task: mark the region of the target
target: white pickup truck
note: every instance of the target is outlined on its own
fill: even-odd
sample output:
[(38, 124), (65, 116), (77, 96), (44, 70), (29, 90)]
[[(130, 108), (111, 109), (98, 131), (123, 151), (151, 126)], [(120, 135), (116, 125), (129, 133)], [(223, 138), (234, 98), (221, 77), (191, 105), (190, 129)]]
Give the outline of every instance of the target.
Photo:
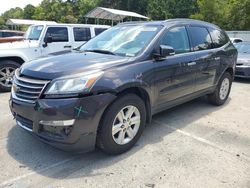
[(34, 25), (30, 26), (25, 35), (25, 39), (17, 42), (7, 43), (0, 44), (0, 91), (10, 91), (12, 83), (12, 78), (14, 74), (16, 68), (20, 67), (24, 63), (50, 54), (54, 54), (61, 53), (64, 51), (69, 51), (80, 46), (90, 39), (94, 37), (110, 27), (111, 26), (99, 25), (75, 24), (43, 24), (39, 25)]

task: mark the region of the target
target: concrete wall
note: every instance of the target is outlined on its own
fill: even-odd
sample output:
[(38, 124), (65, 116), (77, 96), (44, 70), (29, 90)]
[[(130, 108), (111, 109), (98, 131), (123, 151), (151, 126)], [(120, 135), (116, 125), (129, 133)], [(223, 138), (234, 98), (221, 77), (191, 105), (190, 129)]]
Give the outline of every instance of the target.
[(230, 38), (232, 37), (233, 38), (241, 38), (245, 41), (250, 41), (250, 31), (226, 31)]

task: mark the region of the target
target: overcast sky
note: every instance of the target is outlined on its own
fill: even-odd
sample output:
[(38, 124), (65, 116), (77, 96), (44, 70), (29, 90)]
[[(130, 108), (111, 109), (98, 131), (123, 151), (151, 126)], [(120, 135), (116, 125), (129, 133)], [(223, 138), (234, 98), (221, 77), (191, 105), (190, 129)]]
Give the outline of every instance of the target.
[(35, 6), (36, 6), (43, 0), (0, 0), (0, 15), (11, 8), (19, 7), (24, 8), (27, 4), (31, 4)]

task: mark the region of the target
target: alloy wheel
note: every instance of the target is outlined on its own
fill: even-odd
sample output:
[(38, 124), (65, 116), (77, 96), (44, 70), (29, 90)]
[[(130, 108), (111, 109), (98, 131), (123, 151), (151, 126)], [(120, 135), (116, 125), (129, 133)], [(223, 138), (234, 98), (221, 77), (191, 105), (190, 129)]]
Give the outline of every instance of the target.
[(11, 87), (13, 78), (15, 72), (15, 68), (11, 67), (5, 67), (1, 69), (0, 72), (0, 84), (5, 87)]
[(227, 99), (225, 98), (227, 97), (229, 90), (230, 86), (230, 82), (228, 78), (224, 78), (224, 79), (221, 84), (219, 95), (221, 100)]
[(112, 135), (113, 139), (117, 144), (122, 145), (126, 144), (133, 140), (133, 139), (136, 135), (139, 129), (141, 121), (141, 116), (139, 110), (134, 106), (131, 105), (124, 107), (116, 116), (113, 123), (112, 130)]

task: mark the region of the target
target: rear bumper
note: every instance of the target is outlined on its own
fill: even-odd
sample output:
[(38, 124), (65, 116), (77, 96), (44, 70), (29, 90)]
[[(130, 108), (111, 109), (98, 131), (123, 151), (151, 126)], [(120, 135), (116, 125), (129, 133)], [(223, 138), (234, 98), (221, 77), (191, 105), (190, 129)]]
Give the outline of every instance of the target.
[[(11, 97), (9, 105), (12, 113), (16, 120), (18, 125), (34, 135), (42, 141), (62, 150), (76, 152), (84, 152), (92, 150), (95, 148), (96, 136), (97, 129), (102, 115), (107, 106), (117, 97), (111, 94), (100, 94), (102, 95), (97, 95), (80, 98), (56, 99), (38, 99), (35, 104), (31, 104), (19, 101)], [(54, 121), (59, 122), (72, 122), (65, 124), (47, 124)], [(42, 122), (47, 122), (46, 124)]]
[(250, 78), (250, 66), (236, 66), (236, 68), (235, 77), (248, 78)]

